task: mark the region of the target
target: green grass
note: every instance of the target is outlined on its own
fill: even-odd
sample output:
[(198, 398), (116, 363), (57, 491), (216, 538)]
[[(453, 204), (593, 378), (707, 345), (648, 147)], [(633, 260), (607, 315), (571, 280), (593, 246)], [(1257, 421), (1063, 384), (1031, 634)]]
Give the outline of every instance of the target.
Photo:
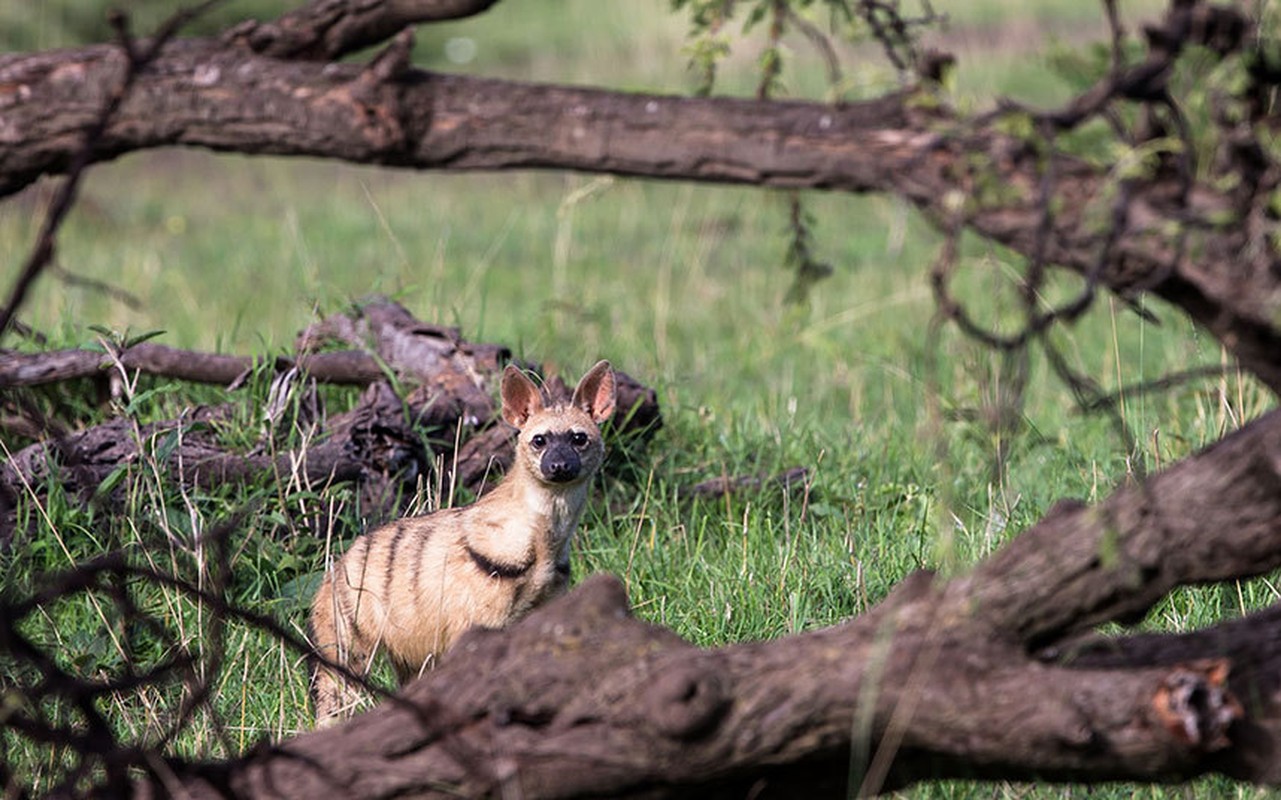
[[(60, 346), (93, 344), (96, 325), (131, 334), (163, 329), (163, 344), (241, 353), (281, 353), (306, 324), (368, 293), (389, 293), (423, 319), (457, 325), (473, 340), (499, 342), (575, 376), (600, 356), (658, 389), (666, 422), (660, 436), (594, 492), (575, 557), (576, 576), (604, 569), (624, 577), (637, 612), (702, 645), (772, 637), (835, 623), (876, 603), (905, 575), (921, 567), (962, 568), (998, 548), (1062, 497), (1099, 500), (1138, 470), (1158, 468), (1205, 445), (1271, 406), (1268, 394), (1235, 373), (1152, 396), (1127, 394), (1121, 411), (1138, 440), (1129, 451), (1106, 419), (1079, 414), (1038, 353), (1033, 357), (1021, 428), (997, 433), (981, 421), (1010, 377), (1001, 360), (949, 329), (933, 342), (926, 331), (934, 307), (925, 277), (940, 238), (892, 199), (808, 195), (820, 256), (836, 269), (799, 307), (784, 302), (793, 277), (783, 268), (787, 200), (767, 192), (553, 174), (472, 175), (404, 174), (330, 164), (152, 152), (93, 169), (61, 241), (58, 264), (72, 272), (129, 289), (139, 306), (46, 275), (22, 315)], [(180, 492), (145, 464), (127, 474), (127, 507), (117, 515), (57, 492), (21, 510), (30, 533), (0, 563), (3, 590), (18, 596), (76, 562), (122, 547), (139, 563), (209, 581), (195, 537), (234, 519), (228, 599), (301, 632), (306, 604), (328, 550), (340, 550), (363, 524), (354, 495), (270, 478), (251, 488)], [(509, 0), (487, 15), (420, 34), (420, 56), (442, 69), (444, 42), (467, 35), (478, 44), (471, 72), (685, 92), (693, 83), (680, 52), (684, 27), (659, 3), (565, 2), (559, 15), (538, 4)], [(249, 625), (230, 625), (212, 702), (169, 750), (218, 758), (307, 728), (306, 679), (299, 657)], [(138, 599), (166, 620), (165, 636), (116, 625), (103, 593), (65, 600), (29, 617), (25, 629), (85, 675), (120, 674), (126, 663), (207, 650), (209, 609), (174, 592), (132, 588)], [(1073, 365), (1121, 392), (1174, 370), (1225, 358), (1217, 344), (1162, 306), (1154, 325), (1104, 297), (1081, 323), (1056, 335)], [(144, 378), (113, 406), (98, 406), (85, 385), (51, 388), (36, 400), (83, 425), (125, 410), (140, 423), (175, 416), (185, 405), (230, 400), (240, 405), (246, 442), (258, 431), (268, 385), (259, 377), (234, 394)], [(1034, 54), (975, 51), (962, 61), (958, 100), (979, 105), (994, 91), (1022, 91), (1034, 99), (1064, 90)], [(1180, 592), (1152, 612), (1150, 624), (1182, 631), (1276, 601), (1276, 589), (1263, 581)], [(1017, 259), (972, 240), (957, 290), (982, 319), (1011, 324)], [(153, 742), (174, 718), (185, 689), (175, 684), (115, 698), (104, 710), (123, 736)], [(688, 485), (722, 475), (778, 471), (798, 464), (811, 470), (803, 494), (771, 489), (718, 502), (688, 500)], [(35, 191), (0, 207), (6, 286), (39, 225), (40, 196)], [(8, 761), (20, 779), (46, 790), (65, 756), (4, 734)], [(914, 790), (914, 797), (1085, 795), (1076, 788), (951, 785)], [(822, 95), (822, 81), (799, 47), (789, 78), (797, 94)], [(725, 73), (726, 89), (751, 90), (751, 57), (737, 55)], [(1078, 25), (1077, 4), (1051, 3), (1036, 19)], [(866, 67), (869, 93), (893, 78), (881, 67)], [(353, 401), (352, 391), (332, 391), (331, 413)], [(1049, 290), (1064, 297), (1078, 286), (1062, 277)], [(25, 678), (4, 669), (0, 686)], [(557, 20), (591, 19), (577, 30)]]

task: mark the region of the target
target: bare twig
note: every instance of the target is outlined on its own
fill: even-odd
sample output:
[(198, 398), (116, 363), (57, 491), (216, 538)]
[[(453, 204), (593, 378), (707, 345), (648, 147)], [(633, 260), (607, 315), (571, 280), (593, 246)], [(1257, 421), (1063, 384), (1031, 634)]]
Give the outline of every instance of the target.
[(0, 340), (2, 340), (31, 287), (44, 269), (52, 262), (55, 254), (57, 232), (75, 203), (82, 175), (94, 160), (92, 154), (132, 86), (136, 77), (154, 60), (171, 37), (185, 24), (223, 0), (206, 0), (195, 8), (179, 11), (166, 21), (152, 40), (140, 51), (129, 30), (127, 17), (121, 13), (112, 14), (111, 22), (117, 33), (118, 44), (126, 56), (123, 73), (115, 90), (110, 93), (97, 117), (84, 131), (80, 148), (73, 158), (63, 181), (52, 199), (32, 250), (14, 282), (7, 301), (0, 311)]
[(843, 71), (835, 47), (829, 37), (815, 25), (795, 11), (790, 5), (784, 4), (783, 9), (787, 23), (797, 29), (814, 47), (819, 54), (825, 66), (829, 85), (834, 89), (838, 88), (843, 81)]

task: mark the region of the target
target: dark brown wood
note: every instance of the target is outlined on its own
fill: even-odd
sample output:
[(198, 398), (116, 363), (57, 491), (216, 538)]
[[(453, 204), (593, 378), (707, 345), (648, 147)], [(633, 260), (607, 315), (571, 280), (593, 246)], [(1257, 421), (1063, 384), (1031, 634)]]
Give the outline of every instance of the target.
[[(940, 777), (1164, 780), (1203, 773), (1227, 762), (1228, 731), (1244, 714), (1227, 685), (1220, 660), (1113, 668), (1040, 662), (965, 621), (958, 625), (939, 612), (953, 587), (921, 574), (875, 611), (841, 626), (781, 640), (702, 650), (629, 615), (620, 582), (609, 576), (591, 577), (568, 598), (537, 613), (507, 633), (477, 631), (468, 635), (436, 671), (403, 694), (415, 707), (385, 705), (338, 728), (300, 736), (226, 766), (175, 766), (182, 788), (196, 795), (311, 797), (323, 789), (367, 797), (473, 797), (518, 793), (523, 797), (638, 797), (847, 796), (856, 790), (877, 791)], [(1235, 662), (1237, 684), (1277, 664), (1276, 635), (1252, 663)]]
[[(356, 481), (379, 498), (391, 498), (395, 487), (412, 484), (420, 474), (428, 473), (432, 466), (422, 445), (421, 434), (405, 422), (403, 402), (380, 382), (370, 389), (356, 407), (329, 420), (329, 426), (299, 451), (273, 452), (275, 448), (263, 447), (260, 452), (232, 452), (219, 442), (219, 428), (232, 423), (236, 410), (230, 405), (196, 409), (180, 418), (139, 426), (130, 420), (119, 418), (60, 438), (35, 444), (17, 452), (0, 467), (0, 482), (16, 495), (29, 487), (42, 496), (52, 481), (66, 492), (87, 498), (95, 495), (113, 476), (120, 488), (130, 486), (129, 476), (159, 467), (180, 484), (205, 486), (266, 480), (315, 488)], [(421, 427), (446, 425), (451, 419), (428, 408), (415, 408)], [(378, 503), (371, 508), (374, 516), (390, 514), (395, 508)]]
[(409, 400), (437, 398), (434, 402), (453, 404), (459, 417), (472, 427), (493, 419), (496, 410), (492, 399), (502, 370), (512, 358), (510, 349), (497, 345), (475, 344), (464, 341), (458, 329), (421, 322), (399, 304), (384, 299), (359, 305), (346, 314), (336, 314), (312, 325), (299, 336), (296, 345), (299, 352), (307, 353), (334, 344), (368, 349), (386, 363), (394, 372), (420, 386)]

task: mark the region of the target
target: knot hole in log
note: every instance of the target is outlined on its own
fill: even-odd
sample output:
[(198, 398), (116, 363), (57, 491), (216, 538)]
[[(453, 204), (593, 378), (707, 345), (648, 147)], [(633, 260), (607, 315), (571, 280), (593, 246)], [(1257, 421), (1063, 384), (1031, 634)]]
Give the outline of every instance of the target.
[(683, 665), (664, 673), (651, 685), (644, 698), (649, 720), (656, 730), (671, 738), (687, 740), (697, 738), (711, 730), (724, 715), (729, 706), (729, 700), (723, 680), (713, 672), (692, 665)]

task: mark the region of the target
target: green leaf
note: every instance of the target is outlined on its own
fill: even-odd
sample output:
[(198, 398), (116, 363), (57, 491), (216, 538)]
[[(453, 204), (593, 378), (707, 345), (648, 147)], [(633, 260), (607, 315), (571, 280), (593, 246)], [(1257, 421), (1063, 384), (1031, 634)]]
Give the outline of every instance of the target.
[(167, 384), (156, 387), (139, 392), (131, 398), (125, 409), (126, 416), (135, 416), (144, 405), (154, 397), (166, 394), (173, 394), (179, 391), (179, 387), (174, 384)]
[(126, 462), (118, 465), (102, 480), (94, 492), (95, 499), (105, 497), (111, 493), (121, 482), (129, 472), (130, 464)]
[(129, 348), (162, 335), (167, 331), (162, 330), (155, 330), (143, 333), (133, 337), (126, 337), (124, 344), (124, 348)]

